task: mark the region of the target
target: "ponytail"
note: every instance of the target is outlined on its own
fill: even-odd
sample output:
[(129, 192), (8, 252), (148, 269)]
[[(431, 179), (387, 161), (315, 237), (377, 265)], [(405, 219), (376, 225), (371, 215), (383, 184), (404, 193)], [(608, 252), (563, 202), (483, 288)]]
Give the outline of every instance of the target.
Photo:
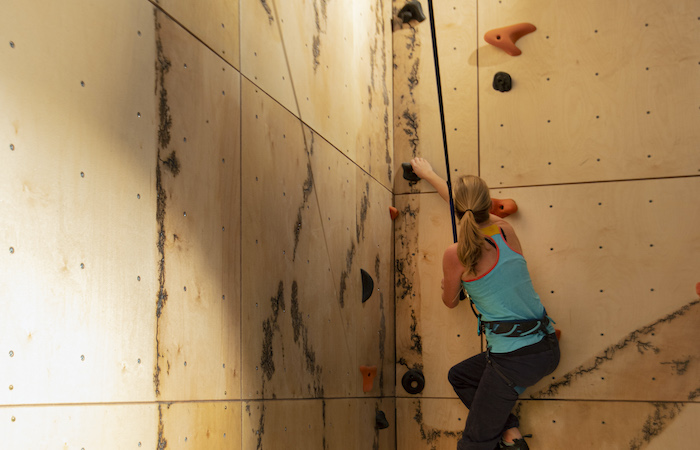
[(491, 201), (487, 184), (479, 177), (469, 175), (460, 177), (456, 184), (454, 200), (455, 204), (455, 209), (460, 220), (458, 245), (457, 250), (459, 260), (469, 272), (476, 273), (476, 267), (481, 257), (484, 243), (484, 237), (479, 228), (479, 224), (488, 220)]

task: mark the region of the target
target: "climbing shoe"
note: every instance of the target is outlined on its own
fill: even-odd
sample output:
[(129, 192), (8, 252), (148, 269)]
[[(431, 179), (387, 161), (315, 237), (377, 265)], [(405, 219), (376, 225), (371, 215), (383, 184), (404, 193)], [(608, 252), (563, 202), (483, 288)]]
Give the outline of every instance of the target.
[(501, 440), (498, 449), (520, 450), (529, 450), (529, 447), (527, 443), (524, 438), (532, 436), (530, 435), (526, 435), (519, 439), (515, 439), (512, 444), (507, 444)]

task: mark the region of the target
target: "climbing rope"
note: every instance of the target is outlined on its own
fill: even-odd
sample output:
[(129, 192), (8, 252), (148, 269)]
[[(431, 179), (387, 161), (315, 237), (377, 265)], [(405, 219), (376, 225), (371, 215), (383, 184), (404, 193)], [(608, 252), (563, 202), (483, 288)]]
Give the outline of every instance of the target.
[(437, 89), (443, 142), (444, 146), (445, 162), (447, 175), (446, 180), (448, 188), (449, 199), (453, 237), (453, 242), (457, 242), (457, 232), (453, 197), (451, 179), (447, 138), (444, 111), (442, 91), (437, 43), (432, 0), (428, 0), (429, 16), (432, 40)]

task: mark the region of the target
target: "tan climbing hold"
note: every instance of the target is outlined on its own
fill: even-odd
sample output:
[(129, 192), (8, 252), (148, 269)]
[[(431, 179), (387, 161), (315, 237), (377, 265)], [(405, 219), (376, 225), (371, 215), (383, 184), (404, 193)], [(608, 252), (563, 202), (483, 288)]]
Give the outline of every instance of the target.
[(533, 32), (537, 29), (533, 24), (527, 23), (521, 23), (505, 27), (494, 29), (487, 32), (484, 37), (486, 42), (503, 50), (511, 56), (519, 56), (522, 52), (515, 44), (517, 40), (529, 33)]

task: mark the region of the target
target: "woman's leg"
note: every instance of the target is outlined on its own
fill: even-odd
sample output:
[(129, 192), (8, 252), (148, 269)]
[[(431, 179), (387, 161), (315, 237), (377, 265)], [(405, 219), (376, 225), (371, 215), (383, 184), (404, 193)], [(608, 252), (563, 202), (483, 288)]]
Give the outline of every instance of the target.
[(517, 426), (517, 418), (510, 413), (518, 398), (518, 393), (506, 383), (502, 376), (497, 373), (492, 366), (486, 365), (477, 388), (471, 400), (471, 405), (462, 438), (458, 443), (458, 450), (493, 450), (498, 444), (505, 429)]
[(457, 364), (450, 369), (448, 373), (448, 380), (458, 396), (468, 409), (471, 409), (471, 404), (486, 366), (486, 362), (485, 353), (481, 353), (472, 357)]
[(485, 353), (481, 353), (461, 362), (450, 369), (448, 379), (458, 396), (468, 409), (469, 413), (462, 439), (458, 445), (458, 449), (477, 449), (494, 450), (505, 428), (518, 427), (518, 420), (510, 412), (517, 398), (517, 393), (488, 365)]

